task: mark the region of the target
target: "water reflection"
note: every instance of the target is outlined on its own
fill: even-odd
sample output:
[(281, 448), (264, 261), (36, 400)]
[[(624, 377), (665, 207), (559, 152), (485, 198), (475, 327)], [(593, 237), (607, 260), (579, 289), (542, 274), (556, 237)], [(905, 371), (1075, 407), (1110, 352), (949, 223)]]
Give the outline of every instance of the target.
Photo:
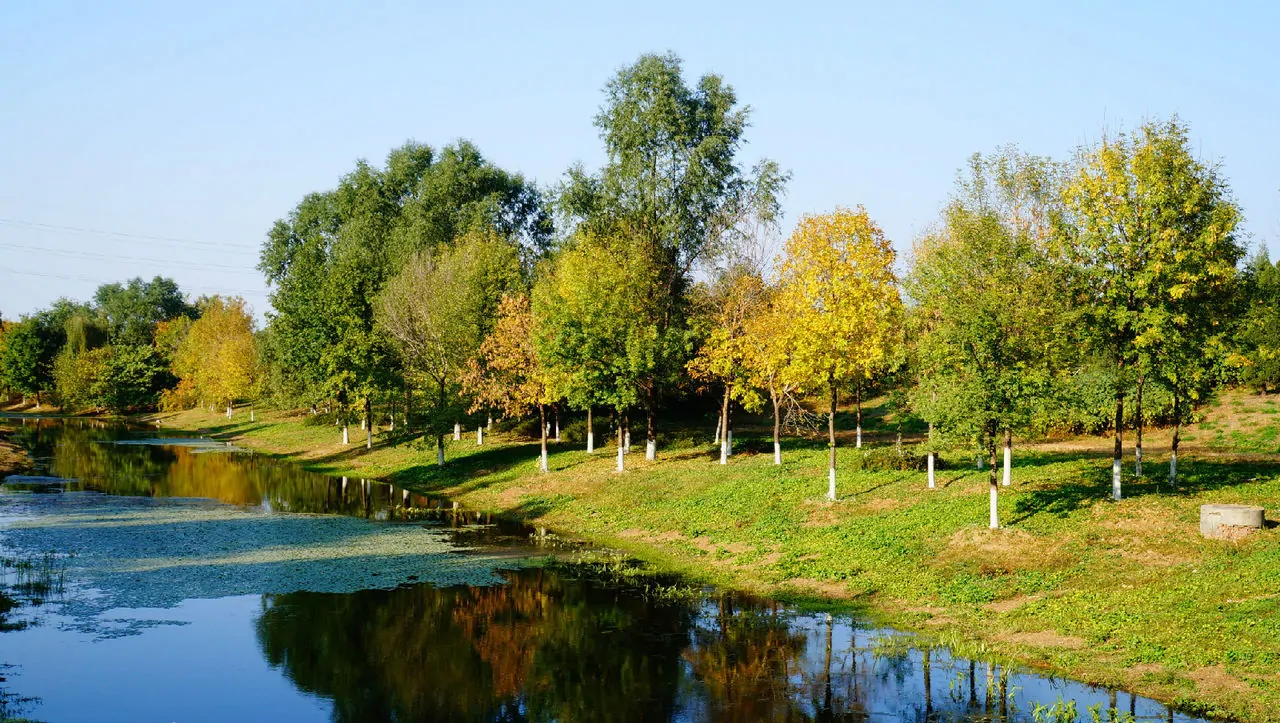
[[(775, 603), (732, 594), (691, 592), (674, 579), (635, 579), (608, 567), (559, 563), (496, 573), (500, 585), (409, 585), (391, 589), (267, 594), (285, 574), (272, 572), (268, 582), (249, 580), (242, 566), (227, 566), (196, 594), (162, 579), (163, 586), (179, 593), (184, 625), (148, 628), (128, 638), (87, 640), (68, 628), (6, 632), (6, 654), (27, 667), (19, 679), (47, 701), (47, 710), (71, 711), (66, 719), (196, 719), (210, 704), (209, 681), (175, 673), (192, 664), (216, 671), (218, 690), (250, 690), (269, 677), (287, 690), (259, 711), (277, 720), (331, 720), (349, 723), (431, 720), (468, 721), (904, 721), (1032, 721), (1032, 706), (1074, 701), (1074, 720), (1089, 721), (1091, 705), (1107, 720), (1107, 709), (1133, 713), (1137, 719), (1187, 720), (1150, 701), (971, 660), (846, 616), (800, 613)], [(80, 481), (72, 485), (116, 495), (216, 499), (244, 507), (277, 512), (334, 513), (378, 520), (432, 519), (461, 530), (485, 530), (466, 542), (528, 544), (527, 530), (475, 524), (493, 521), (446, 502), (373, 481), (320, 476), (253, 454), (201, 451), (199, 447), (112, 443), (147, 436), (115, 427), (74, 422), (28, 423), (20, 437), (48, 474)], [(152, 660), (174, 660), (151, 671), (146, 714), (129, 715), (142, 696), (129, 696), (108, 671), (133, 671)], [(98, 674), (63, 676), (91, 654)], [(325, 519), (257, 515), (298, 524), (324, 524)], [(413, 565), (443, 565), (427, 555), (414, 555)], [(136, 534), (119, 544), (139, 546)], [(234, 614), (248, 604), (252, 617)]]

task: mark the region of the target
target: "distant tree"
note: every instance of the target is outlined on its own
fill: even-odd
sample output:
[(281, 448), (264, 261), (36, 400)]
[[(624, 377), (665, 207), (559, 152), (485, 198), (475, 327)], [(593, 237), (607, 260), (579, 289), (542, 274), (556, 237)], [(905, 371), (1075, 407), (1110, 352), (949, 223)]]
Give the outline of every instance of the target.
[(94, 294), (93, 304), (98, 313), (106, 320), (111, 343), (147, 346), (152, 345), (155, 328), (158, 323), (181, 316), (196, 317), (197, 309), (187, 302), (176, 282), (170, 279), (157, 276), (150, 281), (135, 278), (123, 284), (117, 283), (101, 285)]
[(180, 386), (189, 387), (199, 398), (223, 405), (230, 419), (234, 401), (249, 396), (254, 389), (258, 374), (257, 357), (252, 318), (242, 298), (215, 296), (202, 302), (200, 318), (190, 325), (173, 356), (173, 368), (179, 379)]
[(1183, 354), (1159, 355), (1156, 348), (1187, 308), (1179, 300), (1216, 295), (1231, 284), (1242, 251), (1234, 235), (1241, 216), (1216, 168), (1194, 158), (1186, 125), (1176, 118), (1147, 123), (1130, 133), (1104, 137), (1100, 143), (1081, 149), (1063, 195), (1065, 215), (1061, 225), (1060, 252), (1074, 270), (1088, 342), (1116, 370), (1112, 498), (1120, 499), (1125, 392), (1132, 380), (1140, 389), (1157, 356), (1174, 365)]
[(836, 499), (836, 454), (835, 419), (838, 389), (845, 384), (863, 385), (890, 351), (894, 328), (902, 312), (893, 267), (895, 256), (892, 246), (861, 206), (854, 210), (839, 208), (829, 214), (803, 217), (788, 240), (780, 272), (779, 308), (792, 320), (796, 335), (791, 368), (807, 389), (825, 388), (828, 396), (829, 476), (828, 497)]
[(1237, 368), (1240, 381), (1256, 389), (1263, 394), (1280, 389), (1280, 262), (1272, 264), (1265, 247), (1262, 247), (1246, 266), (1243, 282), (1243, 309), (1234, 337), (1235, 354), (1232, 361)]
[(477, 355), (468, 361), (467, 369), (462, 378), (463, 390), (474, 398), (471, 412), (496, 408), (507, 418), (522, 417), (532, 409), (538, 411), (541, 443), (540, 472), (548, 472), (548, 436), (547, 407), (559, 400), (554, 381), (539, 359), (534, 342), (534, 320), (528, 296), (521, 294), (508, 294), (502, 298), (494, 328), (480, 345)]
[(6, 385), (23, 395), (35, 397), (37, 410), (42, 402), (42, 395), (55, 389), (54, 362), (65, 341), (65, 330), (52, 313), (45, 311), (22, 318), (5, 336), (5, 343), (0, 352), (0, 372), (4, 377)]

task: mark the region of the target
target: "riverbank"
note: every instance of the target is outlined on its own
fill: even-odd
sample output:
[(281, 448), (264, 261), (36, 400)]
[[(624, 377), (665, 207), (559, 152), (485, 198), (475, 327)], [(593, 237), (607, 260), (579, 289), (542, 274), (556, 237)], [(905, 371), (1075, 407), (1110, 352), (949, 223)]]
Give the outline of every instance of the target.
[(1126, 500), (1111, 502), (1105, 439), (1079, 439), (1017, 448), (1012, 486), (1001, 490), (1002, 531), (986, 530), (986, 475), (967, 466), (941, 471), (937, 490), (926, 490), (924, 473), (913, 471), (852, 471), (867, 460), (857, 449), (841, 449), (837, 501), (826, 501), (825, 450), (818, 444), (793, 442), (784, 449), (784, 465), (775, 468), (771, 454), (746, 451), (722, 467), (710, 445), (663, 449), (655, 463), (630, 454), (627, 473), (615, 474), (611, 449), (591, 455), (569, 443), (552, 445), (549, 474), (536, 472), (537, 443), (493, 435), (477, 448), (473, 432), (447, 446), (448, 464), (436, 467), (434, 447), (379, 434), (371, 451), (354, 428), (352, 445), (344, 447), (334, 426), (313, 424), (302, 414), (259, 411), (255, 420), (194, 411), (157, 418), (166, 427), (207, 431), (260, 451), (291, 458), (316, 471), (389, 479), (400, 485), (449, 496), (470, 508), (499, 512), (606, 545), (623, 548), (664, 568), (724, 586), (787, 598), (830, 601), (874, 614), (886, 623), (1082, 680), (1155, 697), (1198, 712), (1266, 722), (1280, 718), (1280, 531), (1274, 527), (1238, 542), (1209, 541), (1198, 537), (1198, 506), (1206, 501), (1262, 504), (1272, 520), (1280, 514), (1280, 467), (1275, 450), (1279, 417), (1274, 400), (1228, 394), (1202, 425), (1189, 430), (1176, 491), (1164, 482), (1167, 434), (1148, 433), (1147, 478), (1126, 478)]
[(19, 447), (11, 442), (9, 438), (11, 431), (0, 425), (0, 478), (13, 474), (23, 473), (31, 468), (31, 461), (24, 451)]

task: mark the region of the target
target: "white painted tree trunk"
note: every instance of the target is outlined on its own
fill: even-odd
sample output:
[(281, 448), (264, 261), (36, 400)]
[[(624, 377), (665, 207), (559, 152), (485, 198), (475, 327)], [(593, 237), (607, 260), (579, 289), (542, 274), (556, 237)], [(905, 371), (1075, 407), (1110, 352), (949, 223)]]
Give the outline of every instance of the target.
[(362, 416), (360, 423), (360, 428), (362, 431), (366, 429), (366, 419)]
[(445, 455), (443, 441), (439, 436), (437, 439), (437, 462), (438, 466), (443, 466), (445, 463)]
[(862, 448), (862, 428), (860, 424), (856, 427), (856, 448)]
[(561, 442), (561, 433), (557, 415), (557, 417), (554, 428), (554, 441), (558, 443)]
[(251, 407), (250, 414), (250, 419), (251, 423), (255, 422), (256, 420), (255, 410)]
[(775, 465), (782, 465), (781, 449), (780, 442), (774, 442), (774, 459)]
[(548, 454), (546, 449), (544, 446), (540, 452), (540, 457), (539, 468), (540, 472), (545, 473), (549, 472), (548, 459)]
[(1003, 450), (1003, 471), (1002, 486), (1011, 486), (1011, 448), (1007, 443)]
[(349, 430), (347, 425), (343, 425), (342, 430), (342, 435), (343, 445), (349, 445)]
[(829, 467), (829, 484), (828, 497), (830, 501), (835, 501), (836, 497), (836, 469), (833, 467)]
[(1113, 499), (1119, 501), (1122, 497), (1121, 489), (1122, 467), (1122, 460), (1118, 458), (1113, 458), (1112, 473), (1112, 491)]
[(632, 444), (631, 439), (630, 431), (626, 430), (624, 437), (624, 449), (625, 453), (630, 453)]
[(720, 441), (720, 465), (726, 465), (728, 460), (729, 450), (728, 451), (729, 443), (727, 438)]
[(616, 471), (620, 473), (625, 470), (624, 455), (624, 448), (619, 445), (617, 452)]
[(980, 471), (984, 469), (984, 462), (981, 456), (979, 456), (977, 460), (977, 469)]
[(726, 447), (728, 456), (733, 456), (733, 431), (731, 427), (726, 434)]
[(477, 446), (483, 445), (484, 439), (484, 427), (478, 425), (476, 435), (476, 442)]
[(460, 423), (455, 423), (453, 439), (456, 441), (461, 441), (462, 429)]
[(936, 489), (935, 461), (935, 452), (930, 451), (927, 456), (928, 486), (929, 489)]
[(388, 418), (389, 420), (389, 431), (394, 432), (395, 428), (395, 421), (394, 412), (390, 413)]
[(652, 440), (646, 439), (646, 459), (653, 462), (656, 458), (656, 440)]
[(1142, 447), (1138, 445), (1135, 449), (1135, 476), (1141, 477), (1143, 473), (1142, 470)]
[(721, 434), (723, 425), (723, 416), (718, 414), (714, 437), (714, 444), (722, 444)]
[(592, 430), (588, 429), (586, 436), (586, 441), (587, 447), (586, 451), (590, 454), (590, 453), (594, 453), (594, 434)]
[(233, 408), (231, 404), (228, 404), (226, 411), (226, 415), (228, 419), (231, 419), (232, 417), (233, 412)]
[(371, 451), (373, 444), (373, 425), (370, 423), (366, 431), (366, 449)]
[(1170, 463), (1169, 480), (1171, 485), (1176, 484), (1177, 474), (1177, 452), (1172, 452), (1170, 459)]
[(989, 515), (989, 523), (990, 529), (999, 529), (998, 512), (998, 489), (993, 480), (990, 485), (989, 498), (989, 504), (990, 508)]
[(486, 427), (485, 425), (486, 430), (491, 430), (493, 422), (493, 418), (489, 415), (487, 418)]

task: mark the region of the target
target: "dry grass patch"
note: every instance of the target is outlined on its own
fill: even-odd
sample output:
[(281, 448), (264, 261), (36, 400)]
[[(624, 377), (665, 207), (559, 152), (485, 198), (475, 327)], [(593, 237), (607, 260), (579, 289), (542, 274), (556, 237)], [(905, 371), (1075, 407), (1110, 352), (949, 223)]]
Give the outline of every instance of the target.
[(1023, 530), (1006, 528), (995, 530), (980, 528), (969, 528), (958, 531), (951, 537), (935, 559), (935, 563), (948, 564), (959, 564), (984, 571), (1008, 573), (1016, 571), (1054, 569), (1066, 567), (1072, 563), (1070, 556), (1064, 552), (1058, 540), (1035, 536)]
[(1019, 645), (1047, 648), (1059, 648), (1077, 650), (1086, 647), (1087, 641), (1081, 637), (1061, 635), (1051, 630), (1044, 631), (1032, 632), (1009, 633), (999, 636), (999, 640)]

